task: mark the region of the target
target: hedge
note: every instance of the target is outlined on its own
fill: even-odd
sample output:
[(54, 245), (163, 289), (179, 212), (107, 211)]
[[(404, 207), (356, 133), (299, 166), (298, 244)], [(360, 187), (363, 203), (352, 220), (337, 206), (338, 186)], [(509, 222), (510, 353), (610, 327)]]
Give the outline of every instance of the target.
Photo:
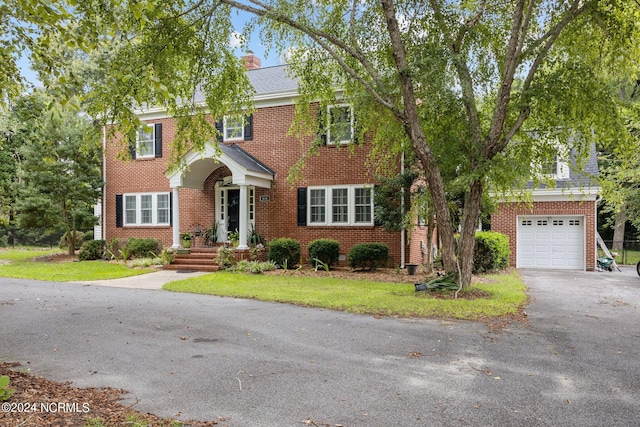
[(374, 270), (378, 267), (386, 266), (389, 259), (389, 249), (387, 245), (382, 243), (368, 243), (364, 244), (360, 244), (353, 246), (348, 255), (349, 265), (354, 269), (358, 268)]

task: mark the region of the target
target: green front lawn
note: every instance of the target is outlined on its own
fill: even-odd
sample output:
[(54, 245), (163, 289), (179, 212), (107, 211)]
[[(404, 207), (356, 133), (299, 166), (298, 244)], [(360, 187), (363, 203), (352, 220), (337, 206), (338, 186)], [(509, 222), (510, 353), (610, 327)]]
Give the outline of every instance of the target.
[(431, 318), (450, 318), (476, 320), (517, 314), (527, 299), (525, 286), (516, 271), (510, 273), (485, 276), (487, 283), (473, 285), (472, 290), (484, 291), (489, 296), (472, 299), (464, 297), (455, 300), (451, 298), (437, 298), (432, 294), (424, 292), (415, 292), (414, 284), (398, 283), (386, 283), (361, 280), (338, 279), (327, 277), (309, 277), (294, 275), (255, 275), (227, 272), (219, 272), (194, 278), (169, 283), (164, 286), (165, 290), (244, 298), (248, 298), (358, 313), (377, 314), (391, 316)]
[(97, 261), (69, 262), (52, 262), (34, 261), (33, 258), (63, 253), (59, 250), (43, 250), (26, 248), (22, 249), (0, 250), (0, 276), (7, 277), (63, 282), (111, 279), (139, 275), (152, 271), (147, 269), (130, 269), (126, 265)]

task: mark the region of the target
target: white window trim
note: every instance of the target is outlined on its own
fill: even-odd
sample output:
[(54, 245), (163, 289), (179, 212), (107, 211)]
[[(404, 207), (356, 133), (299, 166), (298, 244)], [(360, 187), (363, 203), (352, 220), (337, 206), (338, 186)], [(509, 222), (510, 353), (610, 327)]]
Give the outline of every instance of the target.
[(155, 123), (150, 123), (145, 125), (151, 129), (152, 140), (151, 138), (151, 149), (149, 153), (142, 153), (141, 150), (140, 132), (143, 130), (144, 126), (140, 126), (136, 134), (136, 158), (155, 158), (155, 142), (156, 138), (155, 131), (156, 131), (155, 127)]
[[(228, 196), (228, 190), (240, 189), (240, 186), (224, 184), (224, 185), (216, 184), (216, 190), (215, 215), (216, 221), (219, 225), (219, 233), (223, 233), (227, 228), (227, 220), (226, 216)], [(248, 228), (255, 226), (255, 218), (256, 214), (255, 209), (255, 186), (248, 186), (248, 194), (247, 198), (248, 208)]]
[(223, 120), (223, 141), (239, 141), (244, 140), (244, 134), (245, 126), (244, 119), (241, 117), (239, 118), (241, 126), (240, 127), (240, 135), (232, 138), (227, 138), (227, 120), (230, 119), (236, 119), (236, 117), (234, 116), (225, 116)]
[[(308, 187), (307, 196), (307, 224), (310, 226), (374, 226), (374, 189), (373, 185), (355, 184), (355, 185), (312, 186)], [(371, 190), (371, 201), (370, 205), (371, 213), (371, 220), (367, 222), (355, 222), (356, 213), (355, 204), (355, 189), (364, 189), (362, 188)], [(333, 222), (333, 205), (332, 189), (347, 189), (347, 193), (348, 201), (347, 205), (348, 215), (348, 222)], [(325, 222), (311, 222), (311, 190), (325, 190)]]
[[(126, 227), (134, 227), (138, 226), (142, 227), (161, 226), (169, 226), (171, 218), (171, 205), (170, 203), (171, 193), (167, 192), (158, 192), (156, 193), (129, 193), (123, 194), (123, 225)], [(141, 200), (142, 196), (152, 196), (152, 223), (142, 223), (142, 207)], [(169, 203), (167, 208), (168, 213), (166, 222), (158, 222), (158, 197), (165, 194)], [(136, 203), (136, 219), (135, 223), (127, 222), (127, 212), (126, 203), (127, 197), (135, 197)]]
[[(353, 109), (351, 105), (347, 104), (335, 104), (327, 107), (327, 117), (326, 130), (327, 145), (349, 144), (353, 141), (354, 135), (354, 118)], [(345, 140), (341, 140), (336, 142), (331, 140), (331, 133), (332, 117), (331, 110), (334, 108), (344, 108), (344, 107), (348, 108), (349, 112), (350, 122), (350, 134), (349, 138)]]

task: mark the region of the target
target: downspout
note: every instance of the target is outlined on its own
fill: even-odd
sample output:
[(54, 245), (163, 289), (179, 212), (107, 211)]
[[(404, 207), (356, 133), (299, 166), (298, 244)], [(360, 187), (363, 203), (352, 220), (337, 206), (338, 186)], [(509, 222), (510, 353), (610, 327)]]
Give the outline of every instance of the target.
[[(404, 211), (405, 202), (404, 204), (405, 190), (403, 185), (401, 188), (401, 211), (402, 215), (401, 215), (403, 223), (401, 230), (401, 264), (400, 268), (405, 269), (406, 253), (405, 247), (406, 239), (406, 232), (404, 224), (405, 210)], [(405, 164), (405, 154), (403, 150), (401, 157), (401, 174), (404, 174)]]
[(102, 228), (102, 234), (101, 238), (106, 241), (106, 179), (106, 126), (103, 125), (102, 158), (103, 185), (102, 198), (101, 214)]

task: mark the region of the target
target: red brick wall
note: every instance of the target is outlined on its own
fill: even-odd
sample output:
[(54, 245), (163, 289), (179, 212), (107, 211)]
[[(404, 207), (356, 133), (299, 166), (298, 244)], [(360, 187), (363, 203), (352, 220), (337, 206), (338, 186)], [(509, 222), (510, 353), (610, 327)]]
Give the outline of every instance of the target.
[(595, 270), (596, 248), (596, 241), (595, 232), (596, 228), (595, 207), (595, 201), (563, 201), (559, 202), (535, 202), (531, 205), (524, 203), (501, 203), (491, 218), (491, 227), (493, 231), (497, 231), (505, 234), (509, 237), (511, 253), (510, 260), (510, 265), (516, 267), (516, 242), (517, 216), (526, 215), (571, 216), (584, 216), (585, 220), (585, 240), (586, 270), (591, 271)]
[[(347, 254), (354, 244), (369, 242), (382, 242), (389, 245), (393, 266), (400, 265), (400, 233), (386, 233), (381, 227), (365, 226), (310, 226), (302, 227), (297, 225), (297, 188), (316, 185), (357, 184), (376, 184), (372, 170), (365, 166), (370, 147), (369, 143), (358, 145), (352, 150), (346, 146), (325, 146), (320, 148), (318, 155), (313, 155), (305, 161), (304, 178), (292, 185), (287, 182), (290, 168), (306, 153), (312, 137), (302, 142), (295, 137), (287, 135), (294, 116), (294, 105), (256, 109), (253, 124), (253, 141), (237, 142), (243, 149), (274, 170), (275, 176), (270, 189), (255, 188), (255, 221), (256, 231), (268, 240), (279, 237), (292, 237), (301, 241), (305, 258), (307, 243), (318, 238), (333, 238), (341, 242), (341, 253)], [(165, 172), (168, 167), (169, 145), (175, 136), (175, 127), (173, 119), (163, 119), (149, 122), (163, 124), (163, 158), (125, 161), (116, 159), (117, 151), (127, 150), (119, 140), (107, 142), (106, 213), (106, 237), (147, 237), (160, 238), (167, 246), (172, 244), (172, 227), (115, 227), (115, 194), (143, 192), (171, 191)], [(187, 230), (190, 225), (198, 223), (208, 227), (213, 222), (215, 209), (214, 185), (218, 178), (230, 174), (226, 167), (214, 171), (205, 182), (203, 190), (180, 189), (180, 204), (181, 230)], [(260, 201), (260, 196), (269, 196), (269, 201)], [(407, 249), (407, 260), (411, 254)]]

